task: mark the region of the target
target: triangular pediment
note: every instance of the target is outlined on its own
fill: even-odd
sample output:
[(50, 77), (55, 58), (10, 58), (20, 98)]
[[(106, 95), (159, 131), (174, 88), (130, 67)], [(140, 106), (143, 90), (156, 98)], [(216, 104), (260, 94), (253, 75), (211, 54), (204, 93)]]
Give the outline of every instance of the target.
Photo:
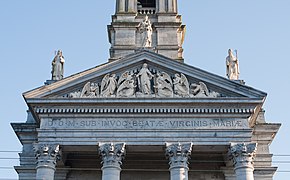
[[(126, 56), (121, 59), (101, 65), (73, 75), (48, 85), (46, 85), (24, 93), (25, 99), (31, 99), (35, 98), (39, 99), (60, 98), (109, 98), (141, 97), (154, 98), (163, 97), (198, 98), (236, 98), (265, 99), (266, 93), (225, 78), (177, 61), (147, 50), (142, 50), (133, 54)], [(142, 82), (147, 80), (151, 92), (145, 93), (142, 88)], [(140, 74), (142, 67), (144, 72), (147, 68), (150, 73), (141, 80), (142, 73)], [(124, 76), (129, 76), (132, 81), (126, 80)], [(110, 87), (108, 87), (110, 77), (112, 82)], [(110, 92), (105, 92), (106, 88), (111, 88)], [(91, 87), (92, 93), (89, 92)], [(144, 68), (144, 64), (148, 66)]]

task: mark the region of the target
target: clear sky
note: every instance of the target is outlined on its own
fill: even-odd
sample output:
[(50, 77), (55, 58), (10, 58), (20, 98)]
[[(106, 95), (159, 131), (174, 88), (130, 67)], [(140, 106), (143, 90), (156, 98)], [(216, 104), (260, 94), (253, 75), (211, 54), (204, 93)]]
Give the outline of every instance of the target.
[[(111, 16), (115, 11), (115, 0), (88, 0), (84, 1), (70, 0), (0, 0), (0, 75), (1, 79), (0, 98), (0, 179), (16, 179), (17, 175), (12, 166), (19, 164), (17, 152), (4, 153), (3, 151), (21, 151), (21, 145), (10, 126), (10, 122), (26, 122), (26, 105), (22, 97), (22, 93), (42, 85), (44, 81), (51, 78), (51, 62), (54, 56), (54, 51), (61, 48), (65, 57), (65, 76), (68, 76), (108, 61), (110, 45), (107, 36), (107, 26), (111, 21)], [(239, 55), (241, 78), (250, 86), (269, 93), (264, 106), (266, 113), (266, 121), (274, 123), (282, 123), (282, 127), (271, 146), (271, 151), (274, 155), (273, 164), (279, 167), (274, 180), (285, 180), (289, 179), (290, 174), (281, 171), (290, 171), (290, 163), (284, 163), (290, 161), (290, 157), (280, 157), (276, 155), (290, 155), (289, 131), (290, 127), (289, 93), (290, 85), (290, 61), (288, 53), (290, 53), (290, 0), (179, 0), (179, 13), (183, 18), (183, 23), (187, 25), (187, 32), (184, 47), (185, 63), (195, 66), (218, 75), (225, 76), (225, 60), (228, 48), (238, 49)], [(15, 159), (2, 159), (4, 158), (17, 158)]]

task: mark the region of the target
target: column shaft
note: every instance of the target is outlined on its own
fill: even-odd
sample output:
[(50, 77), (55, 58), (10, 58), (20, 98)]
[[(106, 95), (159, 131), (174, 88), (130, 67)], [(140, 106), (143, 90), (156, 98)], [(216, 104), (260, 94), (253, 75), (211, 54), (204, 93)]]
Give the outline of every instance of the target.
[(188, 168), (176, 167), (178, 168), (171, 168), (170, 171), (170, 180), (188, 180)]
[(102, 180), (119, 180), (120, 178), (120, 176), (121, 168), (111, 167), (103, 167), (102, 170)]
[(251, 168), (238, 168), (240, 169), (235, 169), (236, 179), (239, 180), (254, 180), (253, 173), (253, 169)]
[(50, 168), (46, 167), (39, 167), (37, 168), (36, 179), (39, 180), (37, 179), (42, 180), (54, 180), (54, 177), (55, 169)]

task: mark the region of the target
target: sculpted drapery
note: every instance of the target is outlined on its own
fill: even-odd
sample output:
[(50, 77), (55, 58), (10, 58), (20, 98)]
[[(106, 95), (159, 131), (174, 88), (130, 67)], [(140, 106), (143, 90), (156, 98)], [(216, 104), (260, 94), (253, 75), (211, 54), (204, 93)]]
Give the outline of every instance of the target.
[(63, 79), (64, 69), (64, 63), (65, 61), (61, 50), (58, 50), (58, 51), (52, 62), (52, 72), (51, 70), (52, 76), (52, 80), (59, 80)]

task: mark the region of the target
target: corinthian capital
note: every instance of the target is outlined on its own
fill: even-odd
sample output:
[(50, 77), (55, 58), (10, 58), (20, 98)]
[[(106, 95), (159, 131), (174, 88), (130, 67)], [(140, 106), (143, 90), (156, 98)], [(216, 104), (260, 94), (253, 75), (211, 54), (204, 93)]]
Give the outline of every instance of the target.
[(115, 144), (111, 143), (109, 144), (101, 144), (99, 150), (99, 152), (102, 158), (102, 161), (103, 167), (106, 166), (112, 166), (119, 167), (122, 165), (122, 161), (124, 157), (125, 153), (125, 143), (121, 143)]
[(235, 167), (235, 169), (245, 167), (253, 168), (253, 162), (257, 148), (257, 143), (246, 143), (248, 144), (242, 143), (238, 144), (236, 143), (232, 143), (230, 144), (229, 153), (229, 158), (232, 160)]
[(55, 167), (57, 160), (59, 160), (61, 156), (60, 146), (55, 144), (41, 144), (35, 143), (33, 147), (35, 154), (35, 156), (37, 160), (37, 166), (48, 166), (52, 168), (56, 168)]
[(166, 155), (170, 161), (169, 164), (170, 164), (170, 168), (179, 167), (189, 168), (188, 167), (188, 160), (190, 156), (192, 148), (192, 143), (180, 144), (179, 142), (178, 144), (166, 143)]

